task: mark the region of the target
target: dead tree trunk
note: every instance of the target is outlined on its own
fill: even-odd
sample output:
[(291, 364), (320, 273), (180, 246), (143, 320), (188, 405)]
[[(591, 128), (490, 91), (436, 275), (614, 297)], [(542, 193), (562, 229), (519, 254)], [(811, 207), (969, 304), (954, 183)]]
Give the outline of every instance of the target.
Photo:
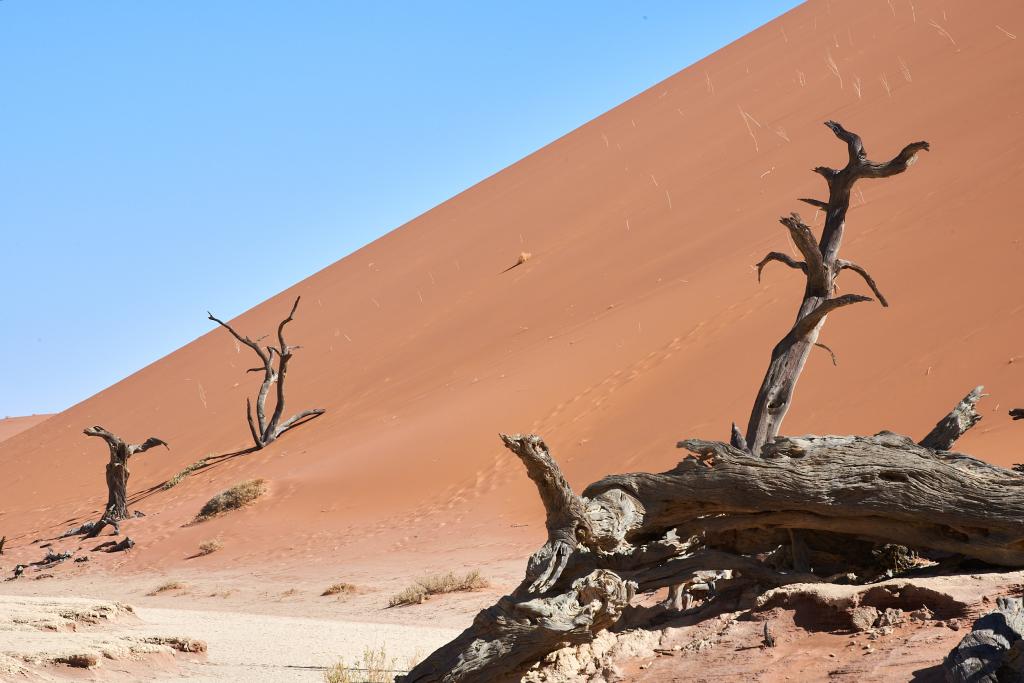
[[(277, 334), (279, 345), (262, 347), (258, 344), (263, 338), (253, 340), (236, 332), (230, 325), (217, 318), (208, 312), (209, 319), (217, 323), (229, 331), (236, 340), (252, 349), (257, 355), (261, 363), (261, 367), (251, 368), (246, 372), (264, 372), (264, 377), (256, 399), (256, 418), (254, 422), (251, 400), (247, 399), (247, 417), (249, 429), (256, 448), (261, 449), (274, 441), (285, 432), (324, 413), (324, 409), (313, 409), (300, 412), (281, 423), (281, 418), (285, 404), (285, 383), (288, 365), (294, 351), (302, 347), (287, 345), (284, 336), (284, 328), (293, 318), (301, 297), (297, 297), (288, 316), (278, 325)], [(266, 400), (271, 388), (276, 382), (276, 401), (273, 413), (268, 420), (266, 414)], [(276, 369), (274, 363), (275, 355), (277, 359)]]
[[(548, 542), (529, 559), (525, 579), (513, 593), (478, 614), (471, 627), (423, 661), (404, 679), (405, 683), (511, 681), (556, 648), (589, 641), (599, 631), (616, 625), (635, 593), (683, 584), (702, 571), (733, 570), (732, 586), (768, 588), (789, 583), (823, 581), (821, 574), (832, 563), (844, 574), (875, 544), (898, 544), (923, 552), (956, 553), (1000, 566), (1024, 567), (1024, 476), (948, 450), (954, 440), (974, 423), (967, 419), (951, 432), (941, 451), (888, 431), (872, 436), (812, 436), (775, 439), (758, 459), (724, 442), (685, 440), (678, 444), (693, 453), (668, 472), (613, 475), (588, 486), (580, 496), (572, 491), (540, 436), (502, 436), (506, 446), (520, 458), (536, 485), (547, 513)], [(788, 543), (790, 530), (802, 532), (815, 574), (778, 568), (770, 562), (772, 550)]]
[(777, 435), (791, 404), (796, 383), (828, 313), (838, 308), (872, 299), (865, 296), (851, 294), (833, 297), (836, 278), (842, 270), (852, 270), (863, 278), (884, 307), (888, 303), (867, 271), (858, 264), (838, 258), (852, 189), (857, 181), (864, 178), (885, 178), (905, 171), (914, 161), (918, 152), (930, 149), (927, 142), (911, 143), (889, 162), (877, 163), (869, 160), (860, 137), (832, 120), (827, 125), (839, 139), (847, 144), (849, 158), (845, 167), (839, 170), (821, 166), (813, 170), (825, 178), (829, 189), (829, 200), (801, 199), (826, 213), (820, 242), (796, 213), (780, 219), (805, 260), (797, 261), (780, 252), (771, 252), (757, 264), (758, 278), (767, 262), (776, 261), (803, 272), (806, 278), (805, 292), (794, 324), (791, 329), (773, 349), (769, 366), (755, 400), (744, 439), (734, 425), (732, 445), (760, 456), (766, 445)]
[(108, 499), (100, 520), (93, 525), (88, 535), (92, 537), (98, 535), (105, 525), (110, 524), (119, 530), (118, 522), (129, 517), (127, 506), (127, 486), (130, 474), (129, 460), (134, 454), (143, 452), (159, 444), (169, 448), (165, 441), (151, 436), (143, 444), (130, 444), (98, 425), (84, 429), (84, 435), (102, 438), (107, 443), (111, 457), (106, 467), (106, 480), (108, 491)]

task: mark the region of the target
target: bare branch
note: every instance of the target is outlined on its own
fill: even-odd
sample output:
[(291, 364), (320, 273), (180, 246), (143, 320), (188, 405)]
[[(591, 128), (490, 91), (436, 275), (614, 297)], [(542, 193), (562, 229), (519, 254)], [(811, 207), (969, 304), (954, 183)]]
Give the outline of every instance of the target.
[(822, 255), (818, 243), (811, 230), (802, 220), (798, 213), (793, 212), (788, 216), (780, 218), (780, 223), (784, 225), (789, 231), (794, 243), (804, 257), (805, 265), (805, 272), (808, 278), (808, 288), (813, 292), (819, 292), (827, 296), (828, 290), (827, 286), (828, 275), (822, 259)]
[(820, 166), (812, 169), (812, 171), (824, 177), (831, 188), (833, 180), (840, 172), (830, 167)]
[(838, 259), (837, 264), (839, 270), (849, 269), (857, 273), (862, 277), (878, 299), (879, 303), (884, 307), (888, 307), (887, 299), (882, 294), (879, 290), (874, 280), (864, 268), (854, 262)]
[(169, 450), (169, 445), (164, 441), (155, 437), (150, 437), (142, 444), (131, 445), (128, 447), (129, 455), (135, 455), (133, 454), (144, 452), (156, 446), (161, 445)]
[(827, 211), (828, 209), (828, 202), (811, 198), (799, 198), (798, 200), (806, 203), (819, 209)]
[(749, 452), (749, 448), (745, 439), (735, 422), (733, 422), (731, 428), (730, 444), (734, 447), (742, 451)]
[(870, 297), (853, 294), (848, 294), (824, 301), (802, 318), (796, 322), (787, 337), (791, 342), (799, 340), (809, 333), (832, 311), (845, 306), (861, 302), (873, 301)]
[(287, 420), (276, 429), (276, 436), (279, 436), (285, 432), (306, 422), (324, 413), (325, 409), (311, 409), (300, 412)]
[(247, 397), (246, 401), (247, 405), (247, 421), (252, 437), (257, 448), (262, 447), (262, 434), (258, 431), (253, 419), (251, 400)]
[(208, 319), (215, 322), (229, 331), (236, 340), (254, 350), (264, 363), (268, 362), (264, 351), (260, 348), (259, 344), (248, 337), (240, 335), (232, 326), (216, 317), (208, 311)]
[(121, 439), (99, 425), (93, 426), (83, 430), (84, 435), (103, 438), (111, 448), (116, 448), (119, 444), (123, 443)]
[(828, 352), (831, 358), (833, 365), (837, 366), (838, 364), (836, 355), (830, 347), (822, 343), (818, 342), (819, 343), (815, 343), (815, 346), (824, 350)]
[(921, 151), (930, 151), (929, 142), (919, 141), (907, 145), (898, 155), (888, 162), (880, 163), (865, 161), (858, 169), (858, 177), (869, 178), (884, 178), (904, 172), (916, 161), (916, 155)]
[(277, 399), (274, 411), (269, 423), (265, 428), (264, 434), (266, 439), (267, 433), (278, 434), (277, 426), (283, 412), (285, 403), (285, 381), (288, 363), (292, 356), (292, 350), (287, 344), (284, 337), (284, 329), (287, 324), (292, 321), (301, 297), (297, 296), (287, 317), (278, 325), (279, 359), (276, 380), (277, 381), (276, 394)]
[(837, 122), (829, 120), (825, 122), (825, 125), (830, 128), (837, 137), (847, 144), (849, 157), (848, 167), (860, 165), (866, 158), (866, 153), (860, 136), (846, 130), (842, 125)]
[(302, 296), (297, 296), (288, 315), (278, 326), (278, 336), (280, 352), (282, 356), (289, 352), (289, 348), (286, 343), (284, 337), (284, 329), (286, 325), (294, 319), (293, 317)]
[(758, 280), (760, 283), (762, 271), (765, 265), (772, 261), (776, 261), (795, 269), (802, 270), (806, 275), (807, 271), (806, 263), (800, 261), (796, 261), (786, 254), (779, 252), (769, 252), (761, 261), (756, 264)]
[(957, 440), (983, 418), (977, 413), (975, 406), (979, 399), (987, 395), (982, 393), (984, 386), (978, 386), (966, 396), (918, 443), (924, 447), (939, 451), (949, 451)]

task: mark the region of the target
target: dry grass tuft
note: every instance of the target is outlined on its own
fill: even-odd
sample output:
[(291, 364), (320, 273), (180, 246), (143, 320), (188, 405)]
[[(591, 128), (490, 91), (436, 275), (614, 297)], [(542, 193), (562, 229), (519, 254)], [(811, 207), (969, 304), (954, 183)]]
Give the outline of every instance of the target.
[(153, 596), (170, 591), (183, 590), (189, 588), (189, 584), (179, 581), (173, 580), (164, 583), (148, 593), (147, 596)]
[(212, 539), (199, 545), (199, 555), (203, 556), (211, 554), (223, 548), (223, 543), (218, 539)]
[(194, 522), (201, 522), (229, 511), (239, 509), (253, 503), (267, 491), (265, 479), (255, 479), (240, 483), (216, 495), (205, 504), (196, 517)]
[(344, 595), (350, 594), (355, 592), (356, 588), (354, 585), (344, 582), (341, 582), (330, 585), (320, 596), (327, 596), (343, 594)]
[(161, 485), (161, 490), (166, 491), (175, 486), (192, 473), (206, 466), (208, 462), (208, 457), (199, 460), (187, 466)]
[(349, 667), (343, 659), (324, 671), (324, 679), (326, 683), (391, 683), (394, 679), (396, 673), (406, 673), (397, 669), (397, 658), (389, 657), (383, 645), (376, 649), (365, 647), (362, 657), (357, 657)]
[(389, 599), (389, 607), (422, 603), (432, 595), (459, 592), (473, 591), (487, 587), (490, 583), (476, 570), (472, 570), (463, 575), (457, 575), (452, 572), (432, 575), (419, 579), (415, 583)]

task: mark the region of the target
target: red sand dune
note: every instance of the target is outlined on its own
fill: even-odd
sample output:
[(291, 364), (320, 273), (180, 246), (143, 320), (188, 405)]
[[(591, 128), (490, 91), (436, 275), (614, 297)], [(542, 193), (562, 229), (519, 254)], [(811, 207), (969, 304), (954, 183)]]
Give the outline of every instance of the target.
[(15, 417), (9, 417), (0, 419), (0, 441), (3, 441), (17, 434), (30, 428), (51, 417), (50, 413), (41, 415), (35, 415)]
[[(818, 1), (806, 3), (237, 318), (236, 328), (254, 337), (269, 332), (299, 293), (303, 298), (289, 340), (302, 344), (289, 371), (289, 411), (320, 406), (328, 412), (261, 452), (235, 458), (135, 505), (148, 513), (130, 567), (174, 566), (213, 534), (226, 542), (207, 567), (329, 565), (363, 562), (429, 561), (430, 553), (457, 553), (474, 562), (523, 557), (543, 540), (541, 503), (521, 467), (500, 445), (497, 432), (534, 431), (544, 436), (577, 488), (609, 472), (669, 469), (681, 456), (673, 446), (680, 437), (728, 438), (729, 421), (745, 422), (773, 345), (788, 328), (797, 307), (802, 278), (774, 263), (759, 284), (752, 265), (771, 249), (795, 253), (776, 218), (796, 209), (819, 227), (822, 219), (796, 197), (824, 197), (824, 184), (811, 167), (843, 164), (846, 151), (821, 122), (834, 118), (863, 136), (870, 156), (885, 160), (910, 141), (925, 139), (933, 146), (906, 175), (858, 185), (842, 254), (869, 269), (892, 305), (860, 304), (831, 315), (821, 340), (837, 351), (838, 367), (822, 352), (807, 363), (784, 433), (871, 433), (885, 428), (920, 437), (974, 385), (986, 384), (985, 421), (959, 443), (962, 450), (1003, 465), (1023, 460), (1024, 426), (1010, 422), (1006, 409), (1024, 404), (1024, 247), (1015, 197), (1024, 183), (1024, 5), (1014, 0), (979, 3), (926, 0)], [(157, 435), (172, 445), (134, 458), (132, 490), (148, 489), (200, 457), (248, 447), (244, 400), (256, 390), (251, 354), (211, 323), (210, 333), (71, 409), (0, 443), (0, 529), (13, 549), (95, 514), (104, 500), (105, 445), (80, 433), (98, 423), (134, 441)], [(256, 475), (270, 481), (271, 495), (254, 508), (197, 526), (182, 527), (212, 493)], [(843, 291), (867, 292), (856, 276), (842, 276)], [(523, 251), (533, 257), (505, 273)]]

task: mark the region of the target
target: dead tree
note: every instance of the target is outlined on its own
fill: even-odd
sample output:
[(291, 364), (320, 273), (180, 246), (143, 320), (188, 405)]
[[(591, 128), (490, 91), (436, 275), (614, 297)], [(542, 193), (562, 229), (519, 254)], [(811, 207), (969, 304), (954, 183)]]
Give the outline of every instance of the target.
[(796, 383), (827, 316), (833, 310), (859, 302), (872, 301), (870, 297), (852, 294), (833, 297), (836, 279), (842, 270), (851, 270), (862, 277), (883, 307), (889, 304), (867, 271), (859, 265), (839, 258), (851, 190), (857, 181), (866, 178), (884, 178), (904, 172), (914, 162), (919, 151), (930, 149), (927, 142), (915, 142), (908, 145), (890, 161), (879, 163), (868, 160), (861, 138), (834, 121), (825, 124), (848, 146), (848, 162), (841, 170), (818, 166), (814, 171), (825, 178), (829, 192), (828, 201), (800, 199), (825, 212), (825, 224), (819, 241), (796, 212), (781, 219), (804, 261), (797, 261), (782, 252), (771, 252), (757, 264), (758, 278), (766, 264), (774, 260), (804, 273), (806, 280), (804, 295), (795, 322), (790, 330), (773, 349), (769, 366), (755, 400), (745, 437), (741, 439), (739, 431), (734, 425), (732, 445), (760, 456), (764, 447), (776, 436), (791, 404)]
[[(297, 297), (287, 317), (279, 323), (277, 330), (278, 346), (268, 345), (262, 348), (259, 343), (264, 337), (254, 340), (240, 334), (229, 324), (217, 318), (208, 312), (209, 319), (226, 328), (237, 341), (252, 349), (258, 357), (261, 363), (260, 367), (251, 368), (246, 372), (262, 372), (264, 377), (256, 399), (256, 417), (254, 422), (252, 403), (247, 397), (247, 421), (256, 449), (261, 449), (274, 441), (285, 432), (324, 413), (324, 409), (305, 410), (281, 422), (285, 401), (285, 383), (288, 366), (294, 351), (302, 347), (288, 345), (285, 340), (284, 333), (285, 326), (292, 321), (301, 297)], [(266, 400), (271, 388), (276, 383), (276, 401), (274, 410), (269, 419), (266, 415)]]
[(89, 538), (98, 535), (107, 524), (113, 525), (119, 532), (119, 522), (130, 517), (127, 505), (127, 486), (130, 475), (129, 461), (132, 456), (159, 445), (169, 448), (168, 444), (159, 438), (151, 437), (141, 444), (129, 444), (99, 425), (85, 428), (83, 433), (88, 436), (100, 437), (108, 444), (110, 459), (106, 467), (106, 480), (108, 491), (108, 500), (100, 519), (87, 529)]
[[(874, 436), (777, 437), (757, 459), (725, 442), (686, 440), (678, 445), (693, 453), (668, 472), (614, 475), (590, 485), (579, 496), (570, 489), (542, 439), (535, 435), (502, 436), (507, 447), (523, 462), (547, 510), (548, 542), (529, 559), (525, 579), (514, 592), (480, 613), (466, 631), (423, 661), (404, 679), (406, 683), (510, 681), (557, 648), (586, 642), (620, 622), (634, 594), (685, 583), (700, 572), (732, 569), (734, 577), (718, 588), (719, 597), (799, 582), (818, 582), (859, 570), (873, 544), (896, 543), (923, 552), (954, 553), (999, 566), (1024, 567), (1024, 476), (958, 453), (925, 447), (904, 436), (884, 431)], [(801, 530), (814, 574), (781, 567), (771, 561), (772, 553), (788, 543), (790, 530)]]
[(857, 179), (886, 177), (904, 171), (927, 143), (912, 143), (888, 163), (868, 162), (860, 138), (831, 121), (829, 127), (849, 148), (849, 163), (841, 170), (815, 169), (829, 181), (830, 201), (805, 200), (826, 211), (826, 225), (819, 243), (796, 215), (782, 219), (806, 259), (800, 263), (780, 253), (769, 254), (757, 267), (775, 259), (805, 273), (808, 283), (796, 323), (775, 349), (745, 436), (734, 424), (730, 443), (690, 439), (677, 444), (691, 453), (670, 472), (613, 475), (591, 485), (578, 495), (570, 488), (542, 438), (536, 435), (501, 435), (506, 446), (522, 461), (546, 509), (547, 542), (529, 558), (524, 581), (509, 595), (479, 613), (468, 629), (424, 660), (404, 678), (405, 683), (511, 681), (555, 649), (592, 640), (597, 632), (621, 624), (635, 593), (685, 585), (696, 577), (721, 577), (705, 604), (690, 610), (699, 616), (707, 610), (746, 608), (764, 589), (789, 583), (843, 580), (869, 581), (879, 575), (877, 547), (902, 546), (925, 556), (958, 555), (999, 566), (1024, 567), (1024, 475), (951, 451), (958, 438), (981, 419), (974, 406), (982, 396), (981, 386), (971, 392), (920, 441), (886, 431), (870, 436), (777, 437), (797, 379), (828, 312), (869, 298), (851, 294), (833, 298), (835, 277), (845, 268), (859, 273), (884, 305), (879, 289), (863, 267), (837, 258), (851, 189)]

